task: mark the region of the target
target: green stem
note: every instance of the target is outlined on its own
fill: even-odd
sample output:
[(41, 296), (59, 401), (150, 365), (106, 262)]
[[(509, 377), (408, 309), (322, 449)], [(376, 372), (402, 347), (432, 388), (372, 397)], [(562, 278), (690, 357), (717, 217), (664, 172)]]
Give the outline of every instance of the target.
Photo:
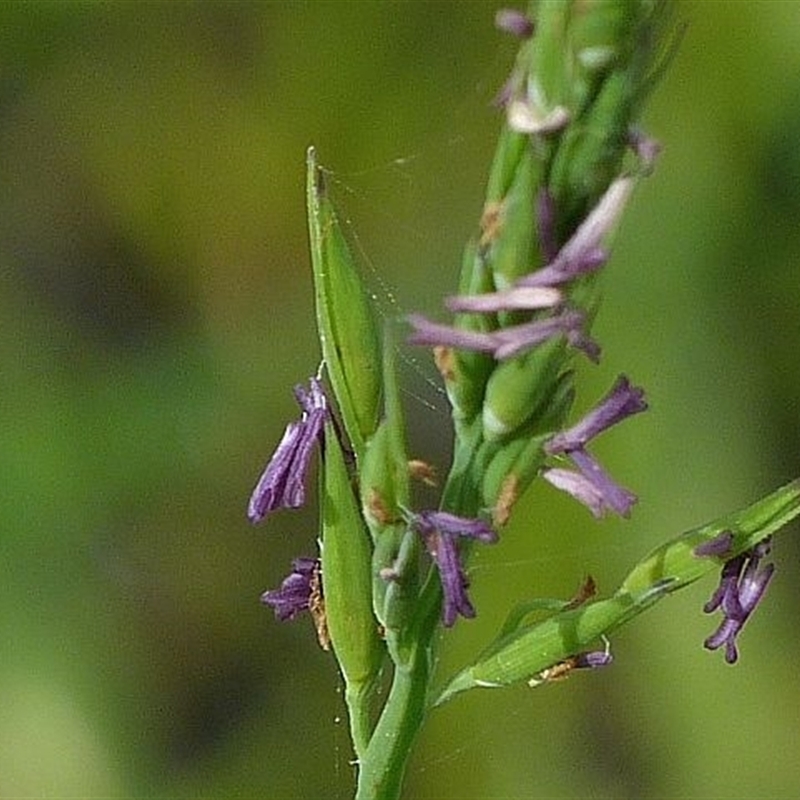
[(396, 666), (390, 692), (382, 713), (360, 765), (356, 800), (399, 800), (405, 767), (411, 751), (412, 744), (423, 722), (425, 714), (430, 666), (429, 654), (425, 647), (414, 651), (406, 666)]
[(371, 700), (374, 694), (374, 682), (358, 684), (347, 684), (345, 691), (345, 700), (347, 707), (351, 737), (356, 756), (360, 760), (366, 752), (372, 732)]
[[(411, 753), (412, 744), (425, 719), (433, 664), (433, 642), (441, 614), (442, 591), (440, 581), (435, 569), (430, 569), (419, 596), (414, 635), (408, 638), (416, 644), (405, 653), (406, 661), (396, 665), (390, 692), (368, 747), (361, 759), (356, 800), (399, 800), (405, 768)], [(460, 487), (463, 477), (469, 473), (463, 469), (471, 459), (471, 454), (457, 444), (453, 467), (444, 494), (446, 498), (460, 497), (462, 493)]]
[[(396, 666), (391, 690), (369, 745), (361, 760), (356, 800), (395, 800), (399, 798), (405, 766), (411, 753), (411, 746), (425, 718), (433, 660), (433, 641), (441, 617), (442, 594), (441, 582), (435, 569), (430, 570), (419, 597), (414, 634), (410, 639), (416, 643), (404, 663)], [(465, 490), (465, 486), (471, 486), (469, 468), (475, 453), (474, 442), (457, 441), (453, 466), (443, 494), (443, 507), (456, 513), (465, 513), (463, 506), (469, 505), (469, 514), (475, 510), (463, 498), (473, 496)]]

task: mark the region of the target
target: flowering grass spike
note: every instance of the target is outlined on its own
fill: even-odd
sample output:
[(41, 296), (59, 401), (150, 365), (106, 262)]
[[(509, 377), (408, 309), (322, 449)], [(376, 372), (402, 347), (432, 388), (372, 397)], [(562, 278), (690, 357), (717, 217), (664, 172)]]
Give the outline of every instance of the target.
[[(609, 476), (588, 449), (595, 437), (647, 408), (644, 390), (621, 375), (604, 398), (580, 420), (572, 421), (577, 392), (576, 369), (594, 369), (602, 354), (591, 328), (600, 308), (599, 285), (610, 258), (613, 236), (639, 182), (652, 173), (659, 146), (638, 129), (638, 115), (675, 49), (668, 0), (539, 0), (526, 11), (499, 11), (496, 26), (516, 36), (520, 45), (512, 73), (497, 96), (503, 119), (482, 212), (464, 252), (457, 287), (441, 304), (452, 320), (437, 323), (419, 312), (390, 322), (378, 319), (343, 233), (313, 147), (307, 153), (307, 205), (317, 324), (324, 369), (295, 393), (302, 415), (289, 425), (250, 498), (248, 517), (258, 523), (275, 510), (303, 505), (312, 451), (320, 449), (318, 558), (297, 558), (280, 587), (261, 595), (280, 621), (311, 612), (322, 647), (330, 646), (342, 677), (357, 772), (357, 800), (396, 800), (401, 796), (404, 771), (419, 730), (436, 708), (464, 691), (516, 685), (550, 686), (579, 670), (586, 674), (612, 663), (609, 636), (657, 602), (721, 567), (721, 584), (705, 608), (724, 614), (719, 627), (704, 643), (710, 649), (724, 647), (728, 663), (738, 660), (738, 637), (775, 572), (764, 563), (768, 538), (800, 514), (800, 481), (792, 482), (744, 509), (672, 538), (638, 561), (615, 592), (602, 597), (590, 578), (573, 599), (522, 598), (491, 641), (452, 675), (437, 675), (442, 633), (482, 612), (470, 597), (470, 560), (483, 543), (502, 547), (515, 528), (505, 530), (525, 492), (539, 477), (575, 498), (598, 518), (609, 512), (629, 517), (637, 498)], [(411, 344), (430, 348), (451, 405), (453, 446), (450, 466), (423, 462), (408, 441), (396, 357), (396, 330), (402, 324)], [(416, 477), (432, 491), (445, 474), (437, 505), (418, 510)], [(550, 516), (542, 507), (528, 537), (533, 566), (538, 563), (534, 533)], [(585, 565), (577, 560), (574, 574), (586, 574)]]

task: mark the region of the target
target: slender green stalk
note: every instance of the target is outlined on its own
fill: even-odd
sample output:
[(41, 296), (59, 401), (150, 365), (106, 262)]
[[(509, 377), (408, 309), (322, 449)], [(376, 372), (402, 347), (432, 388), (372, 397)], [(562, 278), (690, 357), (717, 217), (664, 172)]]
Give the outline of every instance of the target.
[[(400, 797), (402, 777), (416, 737), (425, 720), (433, 674), (435, 640), (441, 616), (442, 598), (442, 586), (435, 570), (430, 570), (416, 604), (413, 640), (417, 643), (405, 665), (395, 667), (390, 692), (369, 746), (360, 762), (357, 800), (394, 800)], [(465, 448), (462, 442), (455, 455), (452, 469), (443, 494), (443, 500), (453, 512), (469, 515), (474, 513), (475, 488), (471, 483), (468, 466), (473, 456), (471, 448)]]
[(347, 709), (351, 739), (357, 759), (361, 759), (367, 751), (373, 732), (373, 722), (371, 710), (371, 704), (375, 687), (371, 684), (356, 685), (351, 682), (346, 684), (345, 691), (345, 701)]
[(363, 758), (360, 762), (356, 800), (397, 800), (401, 795), (402, 780), (414, 740), (424, 720), (430, 671), (430, 660), (427, 652), (422, 647), (413, 653), (407, 665), (395, 668), (391, 689), (382, 713)]

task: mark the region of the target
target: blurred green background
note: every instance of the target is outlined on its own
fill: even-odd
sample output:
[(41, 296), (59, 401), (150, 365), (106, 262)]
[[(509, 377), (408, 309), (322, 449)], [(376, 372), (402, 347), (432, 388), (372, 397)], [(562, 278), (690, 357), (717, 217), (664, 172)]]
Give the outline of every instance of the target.
[[(295, 406), (290, 389), (317, 367), (303, 196), (305, 147), (312, 142), (329, 169), (366, 276), (387, 314), (417, 309), (436, 315), (440, 296), (453, 288), (461, 247), (476, 223), (499, 119), (488, 103), (511, 64), (515, 45), (493, 30), (494, 3), (5, 2), (0, 7), (0, 584), (0, 798), (347, 798), (353, 781), (339, 679), (305, 622), (280, 626), (257, 600), (262, 589), (278, 585), (293, 555), (314, 552), (315, 508), (278, 515), (256, 530), (243, 515), (250, 490)], [(488, 641), (510, 605), (530, 595), (569, 597), (586, 571), (610, 591), (637, 557), (666, 537), (751, 501), (800, 471), (800, 3), (699, 1), (677, 4), (688, 27), (677, 58), (647, 109), (646, 128), (666, 145), (656, 172), (636, 194), (604, 281), (605, 304), (595, 329), (605, 349), (603, 365), (581, 377), (581, 407), (588, 407), (622, 370), (648, 388), (652, 409), (599, 442), (597, 454), (641, 498), (632, 520), (595, 523), (583, 509), (545, 486), (533, 488), (499, 546), (481, 551), (471, 574), (479, 619), (458, 625), (443, 647), (443, 675)], [(742, 658), (734, 669), (701, 647), (717, 621), (701, 614), (711, 580), (667, 601), (614, 637), (614, 668), (541, 689), (470, 693), (434, 714), (409, 767), (408, 798), (788, 798), (800, 795), (800, 649), (795, 621), (800, 610), (797, 528), (777, 540), (778, 574), (742, 641)], [(413, 436), (421, 456), (443, 463), (446, 404), (427, 381), (436, 374), (423, 352), (406, 372)]]

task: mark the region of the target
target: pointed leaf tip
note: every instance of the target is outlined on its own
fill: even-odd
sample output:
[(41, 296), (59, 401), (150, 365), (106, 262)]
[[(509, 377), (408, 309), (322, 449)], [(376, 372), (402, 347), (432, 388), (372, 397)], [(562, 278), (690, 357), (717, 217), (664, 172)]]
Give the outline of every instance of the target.
[(314, 146), (310, 145), (307, 150), (307, 155), (306, 160), (308, 180), (308, 189), (309, 193), (313, 191), (316, 201), (326, 194), (327, 189), (323, 171), (318, 164), (316, 150)]
[(338, 221), (333, 204), (325, 188), (324, 171), (318, 164), (314, 147), (307, 150), (307, 208), (319, 338), (330, 382), (350, 443), (358, 458), (362, 457), (366, 441), (374, 434), (378, 419), (381, 393), (381, 347), (373, 308)]

